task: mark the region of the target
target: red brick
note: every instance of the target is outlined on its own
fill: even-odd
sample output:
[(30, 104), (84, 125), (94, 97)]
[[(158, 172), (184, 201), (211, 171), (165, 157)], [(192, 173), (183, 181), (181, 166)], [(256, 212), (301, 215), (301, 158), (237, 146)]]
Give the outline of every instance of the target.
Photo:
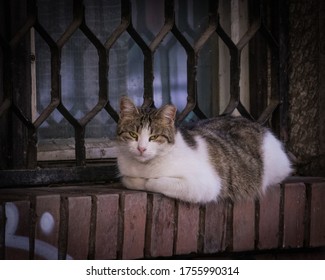
[(197, 252), (198, 248), (198, 242), (200, 210), (198, 205), (181, 202), (178, 202), (177, 232), (175, 248), (175, 254), (188, 254), (193, 252)]
[(35, 245), (35, 259), (58, 259), (58, 248), (57, 250), (59, 234), (60, 214), (60, 195), (42, 195), (36, 197), (36, 225), (35, 238), (36, 236)]
[(16, 201), (14, 202), (9, 202), (5, 203), (6, 211), (6, 219), (7, 217), (6, 226), (6, 238), (5, 259), (19, 259), (23, 260), (25, 259), (29, 259), (29, 238), (30, 206), (30, 201)]
[(255, 205), (254, 201), (239, 201), (234, 204), (233, 219), (233, 251), (244, 251), (253, 250), (255, 245)]
[(285, 184), (284, 214), (284, 228), (283, 247), (290, 248), (295, 248), (303, 246), (304, 234), (304, 217), (306, 194), (305, 189), (305, 185), (302, 183), (298, 183), (294, 184)]
[(118, 223), (118, 216), (119, 198), (119, 194), (103, 194), (97, 196), (97, 209), (96, 226), (95, 249), (95, 259), (116, 259), (117, 255), (117, 245)]
[(268, 189), (267, 193), (260, 199), (260, 203), (259, 226), (259, 243), (258, 245), (259, 249), (270, 249), (278, 247), (279, 239), (279, 228), (280, 206), (280, 185), (276, 185)]
[(148, 214), (148, 221), (146, 239), (146, 256), (156, 257), (161, 256), (172, 256), (173, 254), (174, 231), (175, 227), (175, 201), (169, 198), (163, 196), (159, 194), (150, 194), (150, 200), (149, 204), (151, 208)]
[(89, 241), (90, 219), (91, 215), (91, 196), (77, 197), (71, 196), (73, 197), (68, 197), (68, 207), (69, 211), (68, 224), (68, 241), (67, 254), (74, 259), (87, 259), (88, 255)]
[(311, 186), (311, 210), (310, 233), (310, 246), (316, 247), (317, 246), (325, 246), (325, 183), (316, 183)]
[(204, 253), (213, 253), (225, 250), (226, 242), (226, 233), (227, 217), (226, 204), (222, 202), (216, 203), (217, 202), (212, 202), (207, 204), (205, 208), (204, 237), (204, 245), (203, 249)]
[(124, 222), (123, 229), (124, 227), (123, 238), (122, 259), (132, 259), (143, 258), (144, 254), (145, 231), (146, 223), (147, 194), (143, 192), (130, 192), (122, 195), (123, 205), (124, 205), (123, 212)]

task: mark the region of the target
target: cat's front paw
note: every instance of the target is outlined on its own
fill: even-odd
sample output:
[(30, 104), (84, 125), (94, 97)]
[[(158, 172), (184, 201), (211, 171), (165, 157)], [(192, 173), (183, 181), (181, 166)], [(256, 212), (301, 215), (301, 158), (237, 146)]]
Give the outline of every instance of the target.
[(127, 187), (128, 189), (141, 190), (145, 190), (145, 186), (147, 181), (147, 179), (139, 177), (137, 177), (123, 176), (121, 180), (123, 185)]

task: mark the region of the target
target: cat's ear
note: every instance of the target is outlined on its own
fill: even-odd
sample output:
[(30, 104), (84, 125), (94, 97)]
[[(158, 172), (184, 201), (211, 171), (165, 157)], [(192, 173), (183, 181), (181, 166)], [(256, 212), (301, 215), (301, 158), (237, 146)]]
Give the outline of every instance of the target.
[(174, 124), (176, 116), (177, 108), (175, 106), (171, 105), (164, 105), (159, 111), (160, 114), (163, 118), (168, 124)]
[(138, 113), (138, 109), (137, 108), (134, 104), (131, 99), (130, 100), (127, 96), (123, 96), (120, 101), (120, 118), (131, 117)]

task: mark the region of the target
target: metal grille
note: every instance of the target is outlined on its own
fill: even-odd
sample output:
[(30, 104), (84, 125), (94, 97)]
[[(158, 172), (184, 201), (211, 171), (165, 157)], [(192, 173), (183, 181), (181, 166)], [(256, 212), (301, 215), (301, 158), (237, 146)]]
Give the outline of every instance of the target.
[[(222, 114), (231, 114), (237, 109), (241, 115), (264, 124), (272, 120), (273, 127), (285, 141), (286, 134), (286, 100), (287, 84), (285, 68), (286, 58), (286, 9), (284, 1), (264, 1), (248, 0), (249, 28), (236, 44), (224, 29), (219, 19), (219, 1), (210, 0), (207, 13), (208, 25), (195, 42), (190, 42), (176, 23), (175, 16), (175, 0), (164, 0), (164, 12), (165, 22), (158, 34), (148, 44), (134, 27), (132, 18), (131, 1), (121, 0), (121, 21), (104, 43), (92, 32), (85, 19), (85, 6), (82, 0), (73, 0), (73, 20), (58, 40), (54, 40), (38, 20), (37, 1), (29, 0), (20, 7), (14, 7), (5, 0), (1, 8), (3, 25), (0, 38), (1, 48), (1, 68), (0, 125), (3, 132), (1, 136), (3, 157), (0, 169), (35, 169), (37, 165), (37, 134), (40, 127), (50, 116), (57, 109), (74, 129), (75, 147), (75, 166), (86, 166), (85, 133), (88, 124), (102, 111), (106, 111), (116, 123), (118, 119), (118, 113), (113, 107), (108, 85), (109, 62), (107, 58), (113, 46), (122, 35), (127, 33), (142, 51), (143, 57), (144, 81), (143, 106), (154, 106), (154, 54), (160, 48), (165, 37), (172, 34), (185, 51), (187, 58), (187, 104), (178, 116), (177, 123), (182, 122), (192, 111), (199, 118), (206, 118), (198, 101), (198, 80), (197, 69), (200, 52), (211, 37), (217, 35), (224, 43), (230, 54), (230, 79), (229, 102)], [(61, 87), (62, 49), (76, 32), (82, 32), (85, 37), (96, 48), (98, 55), (98, 97), (97, 104), (83, 116), (79, 120), (68, 110), (62, 98)], [(28, 37), (32, 28), (48, 45), (50, 52), (51, 83), (50, 102), (34, 121), (31, 115), (31, 84), (27, 77), (30, 70), (27, 66), (34, 57), (22, 58), (21, 49), (30, 54)], [(249, 57), (250, 86), (250, 110), (246, 109), (240, 97), (241, 61), (242, 50), (249, 45)], [(21, 25), (14, 29), (13, 16), (19, 14), (18, 10), (27, 16), (21, 16)], [(24, 70), (28, 73), (20, 75)]]

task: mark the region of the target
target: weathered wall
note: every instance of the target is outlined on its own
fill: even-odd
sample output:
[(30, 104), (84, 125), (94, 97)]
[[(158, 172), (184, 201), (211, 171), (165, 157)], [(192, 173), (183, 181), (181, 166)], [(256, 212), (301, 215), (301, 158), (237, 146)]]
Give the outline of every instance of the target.
[(289, 0), (289, 90), (289, 125), (290, 129), (289, 134), (289, 150), (297, 157), (298, 163), (298, 172), (302, 175), (314, 175), (319, 176), (324, 175), (324, 125), (325, 121), (324, 114), (324, 54), (324, 3), (319, 0)]
[(319, 106), (320, 112), (320, 156), (321, 154), (320, 161), (320, 166), (322, 170), (322, 176), (325, 172), (325, 2), (320, 0), (320, 22), (319, 20), (320, 26), (320, 55), (319, 59), (320, 65), (320, 70), (319, 74), (320, 82), (319, 94), (320, 98)]
[(319, 11), (320, 19), (319, 17), (320, 35), (320, 48), (319, 61), (320, 65), (319, 80), (320, 84), (319, 93), (320, 103), (319, 101), (320, 119), (320, 167), (322, 171), (323, 176), (325, 172), (325, 1), (320, 1)]

